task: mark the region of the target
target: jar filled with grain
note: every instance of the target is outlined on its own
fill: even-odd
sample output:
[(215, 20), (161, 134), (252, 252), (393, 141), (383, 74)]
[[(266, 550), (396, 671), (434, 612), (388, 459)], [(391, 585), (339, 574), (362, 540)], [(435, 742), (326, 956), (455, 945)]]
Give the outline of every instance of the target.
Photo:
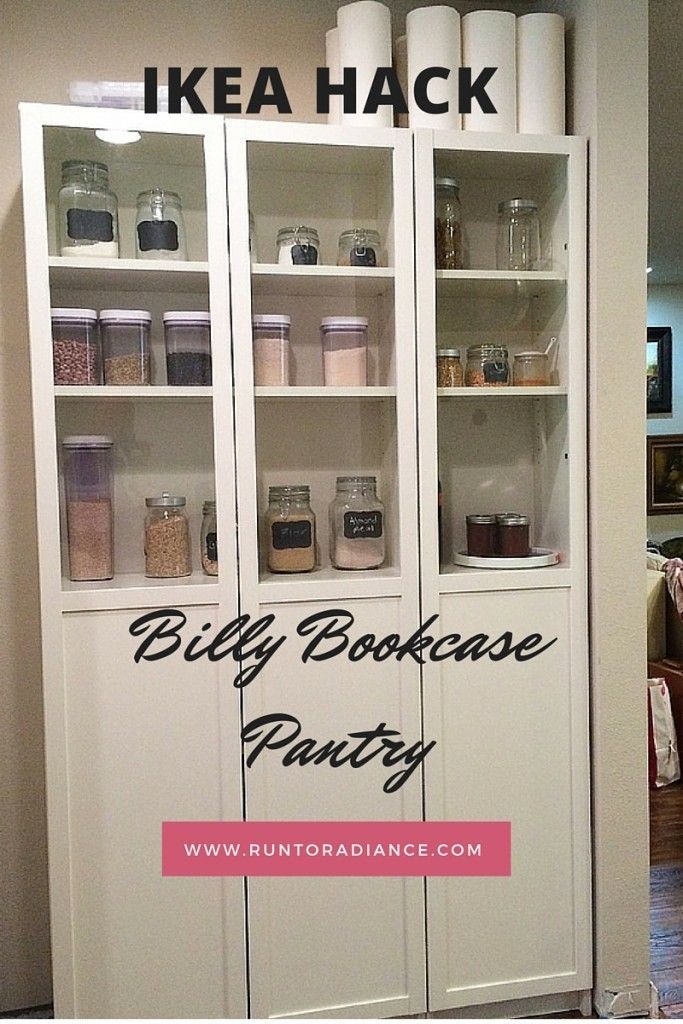
[(469, 387), (501, 387), (510, 385), (510, 371), (507, 346), (486, 344), (469, 347), (467, 351), (467, 362), (465, 376), (465, 384)]
[(186, 498), (172, 495), (164, 491), (160, 496), (147, 498), (145, 502), (148, 510), (145, 520), (145, 576), (152, 578), (175, 578), (191, 575), (191, 565), (189, 523), (185, 512)]
[(72, 435), (63, 438), (63, 468), (69, 564), (69, 578), (73, 581), (107, 580), (113, 578), (113, 508), (112, 437), (98, 435)]
[(437, 177), (435, 183), (435, 260), (437, 269), (457, 270), (463, 267), (461, 216), (461, 207), (458, 184), (455, 179), (448, 177)]
[(376, 476), (354, 476), (350, 477), (338, 477), (336, 483), (336, 495), (330, 506), (330, 556), (333, 567), (342, 570), (367, 570), (379, 568), (385, 560), (384, 506), (376, 494)]
[(212, 366), (210, 316), (208, 311), (174, 311), (166, 311), (163, 316), (166, 357), (167, 384), (173, 386), (208, 386), (212, 384)]
[(315, 568), (316, 560), (316, 525), (315, 516), (310, 505), (310, 488), (305, 485), (269, 487), (269, 505), (266, 513), (265, 522), (267, 534), (267, 566), (269, 571), (276, 573), (288, 573), (309, 572)]
[(255, 386), (287, 386), (290, 382), (290, 335), (291, 317), (281, 314), (257, 314), (252, 317), (254, 381)]
[(150, 311), (123, 309), (105, 309), (100, 312), (100, 317), (104, 370), (104, 381), (106, 385), (126, 386), (131, 385), (147, 385), (151, 383), (150, 335), (152, 317)]
[(61, 307), (51, 309), (53, 348), (53, 359), (54, 381), (55, 385), (99, 385), (101, 380), (101, 357), (99, 339), (97, 328), (97, 313), (94, 309)]
[(437, 388), (443, 388), (462, 387), (464, 382), (464, 375), (460, 357), (460, 350), (456, 348), (444, 348), (437, 350)]
[(210, 576), (218, 576), (218, 568), (217, 529), (216, 506), (215, 500), (206, 500), (203, 505), (203, 512), (200, 543), (201, 551), (201, 562), (204, 573)]

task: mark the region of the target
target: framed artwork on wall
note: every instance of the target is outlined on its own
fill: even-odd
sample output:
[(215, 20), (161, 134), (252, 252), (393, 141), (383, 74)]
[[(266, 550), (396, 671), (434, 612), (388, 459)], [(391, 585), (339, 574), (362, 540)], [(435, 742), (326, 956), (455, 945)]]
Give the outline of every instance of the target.
[(647, 470), (647, 515), (683, 513), (683, 434), (671, 435), (649, 436), (647, 440), (648, 465)]
[(671, 413), (672, 409), (672, 332), (670, 327), (647, 327), (647, 371), (647, 414), (662, 414)]

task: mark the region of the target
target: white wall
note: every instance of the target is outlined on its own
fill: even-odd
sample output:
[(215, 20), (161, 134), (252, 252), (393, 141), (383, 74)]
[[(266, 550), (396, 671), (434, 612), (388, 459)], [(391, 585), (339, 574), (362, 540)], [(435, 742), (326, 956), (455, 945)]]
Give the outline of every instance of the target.
[[(648, 288), (648, 326), (672, 327), (672, 414), (652, 414), (647, 417), (647, 435), (683, 434), (683, 283), (670, 285), (653, 285)], [(647, 516), (647, 537), (656, 541), (661, 541), (671, 537), (683, 537), (683, 514), (675, 515)]]

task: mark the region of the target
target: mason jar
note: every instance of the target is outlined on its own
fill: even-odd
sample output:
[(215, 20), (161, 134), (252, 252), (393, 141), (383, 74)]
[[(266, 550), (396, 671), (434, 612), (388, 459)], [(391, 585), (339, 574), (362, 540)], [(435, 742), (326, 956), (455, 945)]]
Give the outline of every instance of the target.
[(203, 503), (201, 534), (200, 538), (201, 562), (204, 573), (210, 576), (218, 576), (218, 568), (217, 528), (216, 505), (215, 500), (207, 500)]
[(61, 256), (80, 257), (103, 257), (116, 258), (119, 254), (118, 208), (117, 197), (109, 187), (109, 173), (107, 165), (95, 161), (79, 160), (70, 160), (62, 162), (62, 184), (58, 197), (58, 241)]
[(73, 581), (107, 580), (113, 578), (113, 506), (112, 437), (97, 435), (72, 435), (63, 438), (63, 468), (69, 565), (69, 578)]
[(524, 351), (515, 353), (513, 364), (513, 382), (515, 386), (524, 386), (529, 387), (547, 386), (551, 384), (548, 354), (538, 351)]
[(384, 264), (380, 234), (374, 229), (360, 227), (346, 230), (339, 236), (337, 266), (370, 267), (380, 266)]
[(144, 547), (145, 557), (145, 576), (152, 578), (176, 578), (191, 575), (191, 564), (189, 523), (185, 511), (186, 499), (182, 496), (174, 496), (164, 491), (160, 496), (147, 498), (145, 503), (148, 510), (144, 523), (145, 537)]
[(320, 263), (320, 243), (318, 233), (315, 229), (302, 225), (290, 227), (284, 227), (279, 230), (277, 236), (277, 247), (278, 265), (316, 265)]
[(510, 372), (508, 354), (508, 349), (502, 345), (487, 344), (469, 347), (467, 351), (467, 360), (465, 376), (465, 384), (469, 387), (493, 387), (508, 386), (510, 382)]
[(455, 270), (463, 267), (461, 212), (461, 205), (459, 195), (459, 188), (456, 180), (450, 177), (437, 177), (435, 181), (435, 260), (437, 269)]
[(497, 247), (497, 269), (512, 271), (528, 271), (540, 269), (541, 253), (540, 227), (537, 203), (533, 200), (516, 198), (498, 204)]
[(380, 567), (385, 559), (385, 539), (384, 506), (376, 495), (376, 476), (349, 476), (337, 478), (335, 497), (330, 505), (330, 556), (333, 567), (342, 570), (368, 570)]
[(138, 258), (183, 260), (187, 258), (186, 236), (180, 196), (175, 192), (156, 187), (139, 194), (137, 198), (136, 239), (136, 254)]
[(269, 487), (269, 503), (265, 518), (267, 537), (267, 569), (274, 573), (288, 573), (309, 572), (315, 568), (316, 560), (316, 520), (310, 505), (310, 488), (306, 484)]

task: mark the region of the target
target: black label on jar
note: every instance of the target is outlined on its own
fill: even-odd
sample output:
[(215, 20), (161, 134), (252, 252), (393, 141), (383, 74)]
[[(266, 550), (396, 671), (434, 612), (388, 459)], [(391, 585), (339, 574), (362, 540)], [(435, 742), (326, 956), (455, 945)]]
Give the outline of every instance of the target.
[(486, 362), (483, 367), (485, 384), (494, 384), (507, 383), (509, 379), (509, 369), (507, 363), (497, 362)]
[(67, 212), (67, 229), (68, 237), (77, 241), (110, 242), (114, 241), (113, 222), (113, 217), (110, 212), (102, 210), (91, 210), (71, 208)]
[(365, 246), (363, 247), (355, 247), (350, 250), (350, 266), (359, 266), (376, 267), (377, 262), (375, 249)]
[(316, 265), (318, 260), (318, 251), (316, 247), (312, 245), (295, 244), (291, 250), (291, 256), (292, 264), (297, 265)]
[(272, 545), (275, 550), (282, 550), (298, 548), (309, 548), (312, 544), (312, 533), (311, 522), (307, 520), (289, 522), (277, 522), (272, 524)]
[(346, 511), (344, 515), (344, 538), (349, 539), (381, 538), (383, 531), (382, 513), (378, 511)]
[(215, 532), (207, 532), (205, 540), (205, 550), (207, 559), (214, 562), (218, 562), (217, 539), (217, 533)]
[(139, 248), (141, 252), (156, 250), (177, 251), (179, 247), (178, 226), (176, 222), (171, 220), (153, 221), (143, 221), (138, 224), (137, 228)]

